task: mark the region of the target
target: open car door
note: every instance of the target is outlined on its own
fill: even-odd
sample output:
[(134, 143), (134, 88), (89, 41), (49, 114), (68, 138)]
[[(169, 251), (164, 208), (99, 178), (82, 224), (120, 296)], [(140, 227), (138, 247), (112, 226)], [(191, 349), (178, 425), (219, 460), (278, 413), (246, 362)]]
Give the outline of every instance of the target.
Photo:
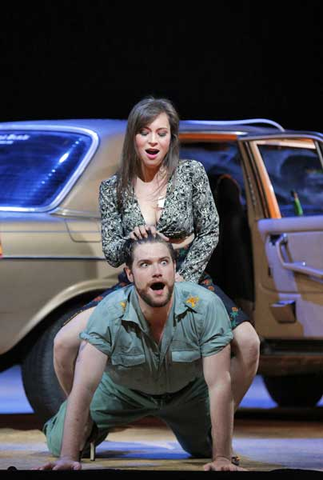
[(323, 391), (323, 181), (322, 135), (318, 134), (304, 135), (280, 132), (266, 137), (250, 136), (238, 139), (243, 162), (247, 188), (248, 218), (252, 238), (255, 288), (254, 321), (257, 332), (262, 339), (262, 352), (259, 372), (264, 375), (266, 385), (274, 399), (281, 405), (313, 405), (321, 398)]

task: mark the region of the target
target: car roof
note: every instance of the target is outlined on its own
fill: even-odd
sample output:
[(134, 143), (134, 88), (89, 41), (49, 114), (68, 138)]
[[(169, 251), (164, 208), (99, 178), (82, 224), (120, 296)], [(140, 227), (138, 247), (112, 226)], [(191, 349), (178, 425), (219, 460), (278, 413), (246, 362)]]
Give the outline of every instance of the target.
[[(216, 120), (180, 120), (180, 133), (212, 133), (229, 134), (233, 137), (240, 137), (277, 134), (278, 133), (303, 134), (308, 133), (313, 134), (318, 133), (298, 130), (287, 130), (280, 124), (272, 120), (264, 118), (250, 118), (252, 119), (215, 121)], [(69, 129), (78, 128), (95, 131), (99, 135), (104, 136), (124, 132), (128, 121), (120, 119), (91, 119), (60, 119), (26, 120), (20, 121), (0, 122), (0, 131), (3, 129), (8, 129), (30, 128), (35, 129), (41, 127), (46, 127), (46, 129)]]
[(63, 129), (70, 130), (74, 128), (81, 129), (90, 130), (102, 135), (124, 132), (126, 127), (126, 120), (110, 119), (50, 119), (46, 120), (30, 120), (7, 122), (0, 122), (0, 129), (15, 129), (28, 128), (35, 129), (39, 128), (54, 129)]

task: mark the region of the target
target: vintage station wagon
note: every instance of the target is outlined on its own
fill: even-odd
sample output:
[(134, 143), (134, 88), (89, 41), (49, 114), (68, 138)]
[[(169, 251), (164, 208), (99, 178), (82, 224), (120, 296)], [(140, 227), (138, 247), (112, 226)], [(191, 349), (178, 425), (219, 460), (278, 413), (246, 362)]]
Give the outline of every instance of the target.
[[(261, 340), (261, 359), (259, 370), (272, 397), (280, 406), (313, 406), (319, 401), (323, 391), (323, 134), (314, 132), (286, 130), (274, 121), (262, 119), (227, 122), (205, 121), (181, 121), (181, 157), (199, 160), (206, 168), (219, 212), (221, 227), (220, 241), (208, 265), (208, 270), (217, 284), (249, 314)], [(115, 173), (119, 160), (126, 121), (108, 120), (31, 121), (0, 124), (0, 361), (2, 371), (16, 363), (22, 363), (23, 382), (28, 399), (40, 418), (45, 419), (55, 412), (63, 398), (53, 370), (52, 359), (52, 345), (55, 334), (67, 317), (85, 303), (115, 283), (120, 269), (109, 267), (102, 253), (98, 204), (99, 182)]]

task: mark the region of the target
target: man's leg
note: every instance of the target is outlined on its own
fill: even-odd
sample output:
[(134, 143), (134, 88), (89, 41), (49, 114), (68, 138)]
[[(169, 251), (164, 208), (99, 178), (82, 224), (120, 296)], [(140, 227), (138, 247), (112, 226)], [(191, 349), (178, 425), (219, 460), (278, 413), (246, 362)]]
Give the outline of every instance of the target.
[(183, 449), (194, 457), (205, 458), (212, 458), (211, 418), (210, 420), (208, 388), (203, 379), (198, 379), (197, 381), (177, 393), (166, 396), (159, 415), (172, 430)]
[[(90, 406), (90, 414), (98, 429), (98, 436), (94, 443), (97, 445), (101, 443), (112, 429), (129, 424), (146, 416), (157, 415), (159, 407), (158, 403), (147, 395), (141, 394), (115, 384), (105, 373), (95, 393)], [(47, 438), (47, 444), (50, 451), (54, 456), (59, 456), (61, 448), (66, 410), (67, 404), (66, 400), (62, 405), (58, 413), (45, 424), (43, 430)], [(88, 450), (88, 445), (85, 443), (84, 450)]]
[(61, 406), (58, 412), (50, 419), (44, 424), (43, 431), (46, 437), (47, 443), (48, 448), (51, 454), (58, 457), (60, 454), (61, 446), (63, 435), (64, 424), (67, 404), (67, 400)]

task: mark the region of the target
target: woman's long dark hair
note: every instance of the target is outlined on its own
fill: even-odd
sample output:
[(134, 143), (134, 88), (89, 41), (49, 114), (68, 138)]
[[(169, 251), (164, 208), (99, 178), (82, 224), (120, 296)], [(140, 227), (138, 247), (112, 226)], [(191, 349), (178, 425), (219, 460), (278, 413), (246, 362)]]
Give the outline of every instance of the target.
[(179, 140), (178, 136), (179, 124), (179, 116), (174, 106), (168, 99), (162, 98), (147, 97), (142, 100), (133, 107), (128, 118), (127, 127), (121, 157), (121, 162), (120, 167), (117, 173), (117, 196), (119, 208), (121, 207), (125, 192), (131, 189), (134, 181), (137, 176), (142, 177), (142, 163), (135, 146), (135, 137), (140, 130), (154, 121), (160, 114), (165, 113), (169, 120), (171, 135), (169, 150), (163, 161), (163, 166), (167, 172), (163, 184), (164, 186), (174, 173), (179, 161)]

